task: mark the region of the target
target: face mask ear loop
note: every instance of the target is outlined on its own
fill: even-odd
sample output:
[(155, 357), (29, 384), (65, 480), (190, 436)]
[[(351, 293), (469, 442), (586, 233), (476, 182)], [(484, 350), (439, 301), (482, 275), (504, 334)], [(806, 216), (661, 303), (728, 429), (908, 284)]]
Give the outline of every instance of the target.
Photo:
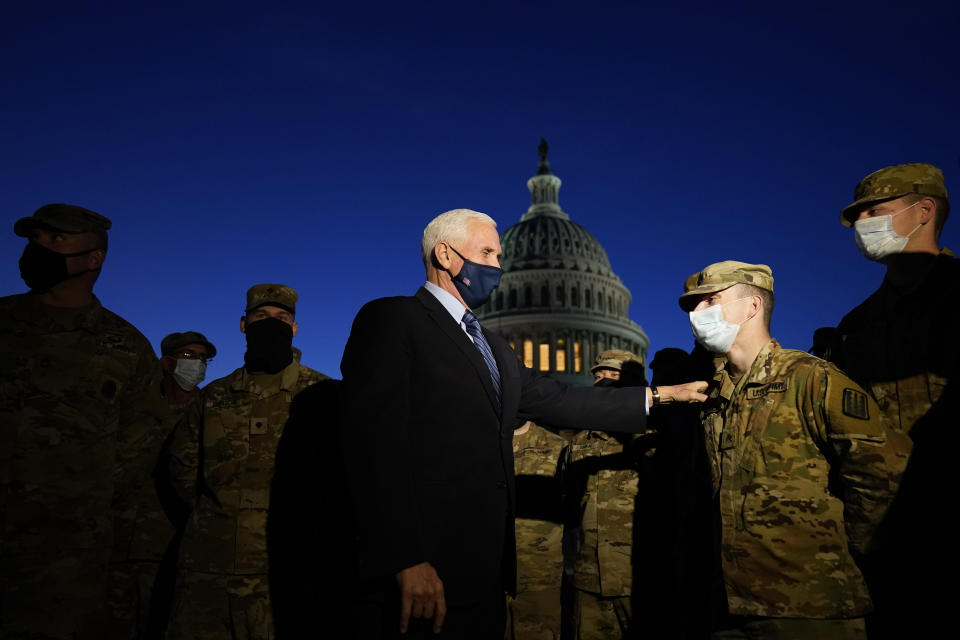
[[(755, 312), (749, 317), (744, 320), (740, 325), (741, 326), (747, 322), (755, 317), (762, 311), (763, 300), (761, 296), (761, 303), (756, 312)], [(752, 296), (746, 297), (751, 299), (756, 296)]]

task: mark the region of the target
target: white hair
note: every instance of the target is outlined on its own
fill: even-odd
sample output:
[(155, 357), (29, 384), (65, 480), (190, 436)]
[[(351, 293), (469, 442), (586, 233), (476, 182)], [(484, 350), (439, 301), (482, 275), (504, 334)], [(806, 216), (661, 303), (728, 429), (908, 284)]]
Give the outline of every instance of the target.
[(462, 245), (466, 240), (469, 234), (468, 227), (468, 220), (478, 220), (496, 228), (496, 222), (487, 214), (467, 209), (454, 209), (441, 214), (434, 218), (424, 229), (421, 242), (422, 258), (426, 269), (431, 266), (434, 247), (440, 242), (446, 242), (452, 245)]

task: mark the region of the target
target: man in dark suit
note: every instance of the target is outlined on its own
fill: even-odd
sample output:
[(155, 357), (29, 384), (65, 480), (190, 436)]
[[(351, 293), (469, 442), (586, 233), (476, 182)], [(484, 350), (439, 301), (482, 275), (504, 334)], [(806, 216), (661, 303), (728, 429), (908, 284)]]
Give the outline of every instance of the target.
[(502, 639), (505, 625), (504, 591), (514, 591), (516, 564), (513, 524), (513, 429), (528, 419), (558, 428), (588, 427), (621, 432), (643, 432), (650, 403), (704, 401), (705, 381), (671, 387), (610, 389), (569, 387), (523, 366), (503, 339), (482, 329), (470, 309), (483, 303), (499, 282), (501, 248), (494, 220), (482, 213), (461, 209), (439, 215), (425, 229), (421, 246), (428, 282), (412, 297), (381, 298), (365, 305), (356, 316), (342, 360), (344, 407), (342, 447), (355, 520), (356, 578), (362, 593), (350, 615), (361, 637), (394, 637), (409, 631), (418, 638), (442, 632), (442, 638)]

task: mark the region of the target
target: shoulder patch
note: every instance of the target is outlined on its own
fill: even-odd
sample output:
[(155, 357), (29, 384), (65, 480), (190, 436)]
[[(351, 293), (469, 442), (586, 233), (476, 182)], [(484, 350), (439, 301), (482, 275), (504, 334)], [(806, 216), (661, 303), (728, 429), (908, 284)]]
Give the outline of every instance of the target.
[(849, 387), (843, 389), (842, 404), (842, 411), (845, 415), (856, 418), (865, 420), (869, 420), (869, 414), (867, 397), (864, 392)]

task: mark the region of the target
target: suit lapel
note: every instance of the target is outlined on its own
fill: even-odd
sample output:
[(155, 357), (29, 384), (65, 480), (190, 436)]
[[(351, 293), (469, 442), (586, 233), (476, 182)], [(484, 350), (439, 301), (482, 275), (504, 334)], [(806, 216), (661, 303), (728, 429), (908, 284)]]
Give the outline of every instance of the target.
[[(475, 369), (479, 377), (483, 388), (490, 402), (496, 408), (497, 402), (489, 371), (479, 351), (458, 323), (451, 316), (448, 312), (430, 292), (421, 287), (417, 292), (416, 297), (425, 307), (432, 320), (460, 350)], [(500, 367), (500, 358), (495, 356)]]
[(519, 400), (520, 385), (514, 382), (517, 377), (517, 356), (502, 337), (486, 329), (482, 329), (493, 352), (500, 373), (502, 414), (501, 419), (501, 430), (505, 428), (512, 429), (517, 425), (503, 425), (503, 416), (515, 416)]

